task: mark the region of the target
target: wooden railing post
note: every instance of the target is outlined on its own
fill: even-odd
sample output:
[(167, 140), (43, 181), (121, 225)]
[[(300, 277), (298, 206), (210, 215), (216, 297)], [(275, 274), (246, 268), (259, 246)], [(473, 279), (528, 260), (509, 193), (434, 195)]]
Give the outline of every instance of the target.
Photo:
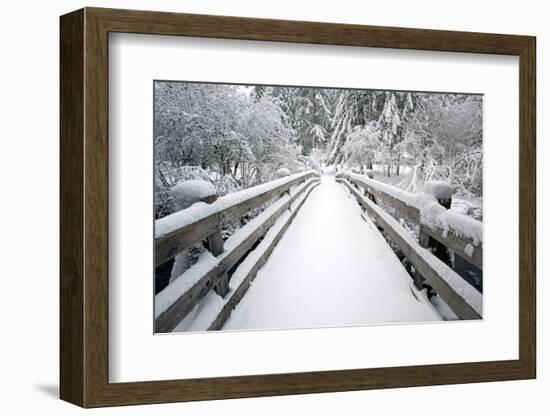
[[(156, 266), (155, 271), (155, 294), (168, 286), (171, 281), (174, 268), (179, 268), (178, 261), (186, 264), (188, 260), (186, 257), (186, 253), (177, 253), (162, 264)], [(197, 202), (203, 202), (209, 204), (213, 203), (217, 198), (215, 188), (210, 184), (210, 192), (206, 192), (202, 197), (195, 195), (190, 196), (181, 191), (177, 191), (177, 187), (171, 190), (171, 195), (177, 208), (180, 209), (185, 209)], [(223, 241), (222, 243), (222, 252), (223, 250)]]
[[(222, 234), (222, 217), (220, 214), (218, 229), (212, 234), (207, 237), (207, 243), (208, 249), (212, 255), (216, 257), (224, 252), (224, 244)], [(225, 271), (218, 277), (217, 282), (214, 286), (214, 289), (217, 294), (223, 298), (229, 291), (229, 278), (227, 272)]]
[[(424, 248), (429, 249), (430, 245), (430, 238), (428, 234), (424, 230), (421, 224), (419, 227), (419, 233), (418, 237), (419, 245)], [(415, 268), (413, 280), (414, 284), (417, 289), (421, 290), (426, 286), (424, 277), (420, 274), (418, 270)]]
[[(362, 188), (363, 195), (370, 199), (373, 203), (377, 203), (375, 196), (369, 192), (366, 186), (362, 185), (360, 185), (354, 180), (350, 177), (346, 175), (345, 174), (345, 179), (352, 183), (352, 184), (356, 189), (361, 190)], [(368, 178), (373, 179), (373, 175), (372, 171), (368, 170), (367, 173)]]
[(223, 238), (222, 239), (221, 225), (220, 228), (214, 233), (207, 237), (207, 241), (208, 249), (214, 256), (218, 256), (219, 254), (223, 253), (224, 249)]
[[(419, 231), (418, 240), (421, 247), (431, 250), (433, 254), (450, 267), (452, 268), (451, 258), (447, 247), (429, 235), (426, 231), (425, 226), (420, 223), (419, 226)], [(424, 191), (426, 193), (431, 194), (437, 200), (438, 204), (446, 209), (450, 209), (452, 204), (452, 189), (450, 185), (440, 182), (427, 182)], [(416, 271), (413, 279), (416, 287), (420, 289), (426, 286), (424, 283), (424, 278)]]
[(375, 196), (371, 193), (370, 193), (366, 187), (364, 189), (363, 187), (363, 192), (366, 197), (370, 199), (373, 203), (377, 204), (377, 202)]
[[(215, 232), (207, 236), (207, 240), (206, 245), (211, 254), (216, 257), (224, 252), (224, 244), (222, 234), (222, 216), (218, 215), (218, 224)], [(179, 196), (176, 192), (173, 196), (176, 202), (184, 209), (198, 202), (203, 202), (209, 204), (214, 203), (218, 198), (218, 197), (214, 188), (211, 184), (211, 188), (210, 192), (201, 197), (191, 198), (183, 192)], [(229, 290), (229, 285), (228, 276), (225, 271), (217, 280), (217, 282), (214, 286), (214, 290), (223, 298)]]

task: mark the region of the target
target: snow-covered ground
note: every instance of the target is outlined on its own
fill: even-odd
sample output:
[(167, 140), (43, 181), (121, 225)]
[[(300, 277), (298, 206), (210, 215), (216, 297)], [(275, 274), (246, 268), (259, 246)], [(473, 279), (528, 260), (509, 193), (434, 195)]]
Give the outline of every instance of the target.
[(324, 175), (320, 184), (310, 195), (264, 267), (259, 271), (249, 290), (233, 312), (223, 328), (228, 330), (338, 326), (402, 322), (438, 321), (442, 319), (434, 308), (412, 285), (411, 279), (399, 261), (371, 221), (362, 218), (360, 207), (334, 179), (333, 175)]

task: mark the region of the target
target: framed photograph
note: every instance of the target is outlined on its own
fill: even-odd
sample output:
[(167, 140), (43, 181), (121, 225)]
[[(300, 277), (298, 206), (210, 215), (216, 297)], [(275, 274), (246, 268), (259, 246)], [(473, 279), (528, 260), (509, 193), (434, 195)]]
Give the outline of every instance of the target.
[(536, 316), (535, 37), (91, 8), (61, 16), (61, 352), (61, 399), (85, 407), (92, 407), (523, 379), (536, 377)]

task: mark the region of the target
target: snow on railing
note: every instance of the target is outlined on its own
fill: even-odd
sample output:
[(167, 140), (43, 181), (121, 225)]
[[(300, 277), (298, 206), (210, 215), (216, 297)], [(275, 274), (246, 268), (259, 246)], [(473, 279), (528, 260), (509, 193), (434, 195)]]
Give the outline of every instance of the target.
[(347, 179), (352, 183), (363, 189), (366, 194), (375, 202), (377, 197), (388, 207), (391, 214), (398, 219), (403, 218), (419, 224), (423, 230), (430, 236), (454, 251), (467, 261), (482, 270), (482, 253), (483, 231), (482, 222), (443, 206), (440, 201), (448, 199), (450, 203), (449, 187), (440, 183), (435, 183), (427, 186), (424, 193), (414, 194), (365, 176), (349, 172), (345, 172), (340, 176)]
[(374, 189), (402, 202), (411, 207), (420, 209), (422, 205), (422, 201), (418, 198), (418, 194), (414, 194), (371, 178), (365, 175), (362, 175), (351, 172), (345, 172), (342, 174), (353, 182), (357, 182), (368, 186)]
[(450, 209), (446, 209), (437, 203), (437, 200), (424, 205), (420, 212), (420, 223), (433, 230), (441, 229), (443, 237), (446, 238), (450, 232), (458, 237), (470, 240), (476, 247), (483, 243), (483, 230), (481, 222), (459, 212)]
[(185, 209), (155, 221), (155, 266), (161, 265), (196, 242), (203, 240), (217, 231), (225, 217), (234, 216), (241, 216), (287, 191), (293, 186), (307, 179), (320, 176), (314, 171), (307, 171), (279, 179), (224, 196), (209, 204), (202, 202), (198, 202)]
[(284, 177), (240, 191), (229, 194), (219, 198), (214, 202), (210, 204), (199, 202), (194, 204), (188, 208), (167, 216), (155, 221), (155, 238), (157, 239), (185, 227), (197, 222), (211, 215), (230, 209), (243, 202), (278, 189), (282, 187), (286, 187), (306, 178), (316, 175), (315, 171), (307, 171)]
[[(277, 235), (282, 234), (311, 190), (319, 183), (319, 175), (313, 171), (308, 171), (275, 180), (249, 189), (224, 196), (210, 204), (198, 202), (186, 209), (156, 221), (155, 259), (157, 265), (162, 264), (192, 244), (207, 239), (209, 251), (201, 254), (199, 261), (188, 269), (155, 296), (155, 324), (156, 332), (171, 332), (189, 312), (213, 289), (225, 301), (228, 296), (234, 303), (236, 298), (229, 283), (228, 272), (243, 260), (258, 241), (262, 239), (279, 218), (292, 206), (292, 215), (287, 216)], [(256, 217), (239, 229), (224, 242), (221, 236), (221, 229), (224, 218), (246, 215), (249, 211), (273, 200), (273, 202)], [(247, 284), (254, 278), (257, 268), (255, 267), (247, 272)], [(216, 318), (218, 324), (228, 317), (228, 313), (225, 309), (223, 317)], [(241, 298), (247, 287), (240, 289), (238, 294)], [(270, 251), (275, 243), (268, 245)]]

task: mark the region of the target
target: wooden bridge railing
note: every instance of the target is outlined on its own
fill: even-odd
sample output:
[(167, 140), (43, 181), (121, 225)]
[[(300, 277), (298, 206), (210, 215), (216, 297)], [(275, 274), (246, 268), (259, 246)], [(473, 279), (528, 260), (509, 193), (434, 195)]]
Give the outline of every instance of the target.
[(343, 176), (350, 182), (363, 189), (367, 194), (371, 196), (371, 200), (381, 202), (395, 211), (391, 214), (396, 218), (402, 218), (420, 225), (421, 230), (450, 249), (481, 270), (483, 253), (482, 242), (482, 223), (474, 219), (436, 203), (437, 202), (432, 195), (410, 193), (362, 175), (351, 173), (344, 173)]
[[(171, 332), (188, 313), (194, 309), (202, 299), (214, 290), (223, 300), (211, 312), (208, 329), (219, 329), (245, 293), (259, 268), (264, 264), (276, 244), (313, 188), (319, 184), (319, 174), (313, 171), (308, 171), (283, 178), (222, 197), (210, 204), (198, 203), (155, 222), (155, 266), (161, 265), (194, 244), (206, 240), (209, 251), (201, 254), (197, 263), (193, 265), (155, 296), (155, 332)], [(268, 202), (272, 202), (261, 213), (239, 229), (224, 242), (221, 235), (224, 222), (228, 219), (241, 218), (253, 209), (260, 208)], [(230, 289), (228, 272), (234, 272), (239, 263), (244, 267), (232, 276)]]
[[(416, 286), (422, 288), (424, 281), (434, 289), (460, 319), (479, 319), (482, 314), (482, 295), (451, 268), (445, 258), (447, 251), (438, 246), (451, 249), (480, 269), (482, 268), (482, 223), (459, 213), (448, 209), (450, 204), (446, 207), (432, 195), (409, 193), (362, 175), (346, 172), (337, 174), (336, 179), (347, 187), (361, 205), (375, 220), (378, 226), (383, 229), (413, 265), (416, 271), (415, 282)], [(418, 240), (399, 223), (402, 218), (419, 224), (419, 236)], [(381, 208), (379, 201), (386, 209)]]

